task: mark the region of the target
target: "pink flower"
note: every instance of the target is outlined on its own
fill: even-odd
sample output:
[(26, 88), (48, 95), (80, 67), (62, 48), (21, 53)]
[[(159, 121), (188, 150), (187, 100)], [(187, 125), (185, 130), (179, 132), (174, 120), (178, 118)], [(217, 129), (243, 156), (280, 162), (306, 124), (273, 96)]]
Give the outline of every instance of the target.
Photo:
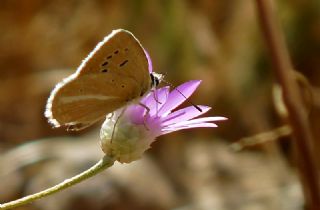
[[(195, 106), (191, 106), (177, 110), (176, 108), (189, 98), (197, 88), (202, 81), (196, 80), (192, 80), (179, 86), (170, 92), (168, 86), (160, 88), (150, 92), (148, 95), (140, 100), (140, 104), (131, 105), (123, 110), (125, 111), (118, 111), (111, 116), (108, 116), (101, 129), (101, 142), (102, 150), (108, 155), (116, 156), (118, 161), (128, 163), (140, 158), (144, 151), (150, 148), (151, 143), (155, 141), (156, 137), (176, 131), (186, 129), (205, 127), (218, 127), (214, 122), (227, 119), (224, 117), (208, 117), (196, 118), (199, 116), (209, 111), (212, 108), (202, 105), (198, 105), (199, 111)], [(149, 111), (145, 108), (148, 107)], [(177, 89), (181, 92), (180, 94)]]

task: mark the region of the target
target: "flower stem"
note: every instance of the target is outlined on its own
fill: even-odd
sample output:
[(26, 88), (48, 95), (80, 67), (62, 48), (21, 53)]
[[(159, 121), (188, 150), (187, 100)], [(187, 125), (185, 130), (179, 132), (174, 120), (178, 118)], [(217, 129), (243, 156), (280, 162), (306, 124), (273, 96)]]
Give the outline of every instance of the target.
[(319, 209), (320, 203), (320, 193), (318, 173), (314, 151), (313, 151), (312, 147), (314, 143), (314, 139), (310, 128), (310, 124), (306, 110), (302, 102), (300, 92), (298, 88), (289, 54), (285, 43), (284, 38), (274, 14), (272, 10), (271, 0), (256, 0), (257, 10), (258, 15), (265, 40), (270, 52), (275, 74), (282, 88), (284, 102), (288, 111), (288, 117), (289, 123), (292, 129), (293, 139), (293, 146), (295, 151), (297, 168), (300, 176), (304, 192), (305, 200), (307, 208), (311, 210)]
[(31, 202), (36, 200), (50, 195), (70, 187), (87, 179), (101, 172), (105, 169), (113, 165), (113, 164), (115, 160), (113, 157), (105, 156), (101, 159), (97, 163), (87, 170), (71, 178), (67, 179), (60, 183), (50, 188), (44, 190), (40, 192), (12, 201), (2, 204), (0, 204), (0, 209), (2, 210), (9, 209), (24, 205)]

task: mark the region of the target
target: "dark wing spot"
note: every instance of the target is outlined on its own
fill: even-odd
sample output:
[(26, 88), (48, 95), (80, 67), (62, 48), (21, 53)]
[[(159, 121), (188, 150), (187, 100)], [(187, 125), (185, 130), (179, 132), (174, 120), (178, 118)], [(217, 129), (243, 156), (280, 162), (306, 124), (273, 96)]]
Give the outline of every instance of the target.
[(103, 69), (102, 71), (101, 69), (101, 72), (106, 73), (109, 71), (107, 69)]
[(126, 53), (128, 50), (128, 48), (125, 48)]
[(122, 88), (126, 87), (124, 86), (126, 85), (121, 85)]
[(119, 66), (120, 67), (124, 66), (128, 61), (129, 60), (126, 60), (122, 62)]
[(111, 55), (107, 57), (107, 59), (111, 59), (112, 57), (112, 55)]
[(119, 52), (119, 50), (117, 50), (113, 53), (116, 54), (120, 53)]
[(102, 63), (102, 67), (103, 66), (109, 65), (108, 64), (107, 60), (106, 62)]
[(79, 89), (79, 92), (82, 93), (83, 91), (83, 89)]
[(111, 82), (114, 82), (116, 80), (112, 79)]

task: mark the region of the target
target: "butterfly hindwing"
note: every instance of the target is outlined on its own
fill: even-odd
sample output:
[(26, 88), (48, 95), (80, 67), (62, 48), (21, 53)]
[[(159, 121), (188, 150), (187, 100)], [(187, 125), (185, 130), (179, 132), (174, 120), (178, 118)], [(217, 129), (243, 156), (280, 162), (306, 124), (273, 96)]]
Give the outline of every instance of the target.
[(140, 96), (138, 85), (131, 77), (122, 77), (116, 74), (114, 75), (111, 73), (101, 78), (101, 73), (95, 74), (84, 75), (75, 79), (72, 76), (64, 81), (64, 84), (58, 85), (53, 91), (49, 99), (47, 106), (46, 115), (54, 126), (58, 127), (61, 125), (73, 125), (82, 123), (83, 124), (93, 123), (102, 118), (108, 113), (112, 112), (117, 109), (124, 106), (128, 103), (136, 98)]

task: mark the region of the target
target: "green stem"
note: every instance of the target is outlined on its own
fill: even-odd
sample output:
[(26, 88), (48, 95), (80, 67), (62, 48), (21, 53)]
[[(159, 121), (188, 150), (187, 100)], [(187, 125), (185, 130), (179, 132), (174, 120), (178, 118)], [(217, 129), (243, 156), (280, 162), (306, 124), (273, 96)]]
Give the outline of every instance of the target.
[(12, 201), (2, 204), (0, 204), (0, 209), (2, 210), (9, 209), (24, 205), (31, 202), (55, 193), (72, 186), (85, 180), (101, 172), (105, 169), (113, 165), (115, 160), (113, 157), (104, 156), (102, 159), (93, 166), (87, 170), (71, 178), (67, 179), (60, 183), (50, 188), (44, 190), (40, 192)]

